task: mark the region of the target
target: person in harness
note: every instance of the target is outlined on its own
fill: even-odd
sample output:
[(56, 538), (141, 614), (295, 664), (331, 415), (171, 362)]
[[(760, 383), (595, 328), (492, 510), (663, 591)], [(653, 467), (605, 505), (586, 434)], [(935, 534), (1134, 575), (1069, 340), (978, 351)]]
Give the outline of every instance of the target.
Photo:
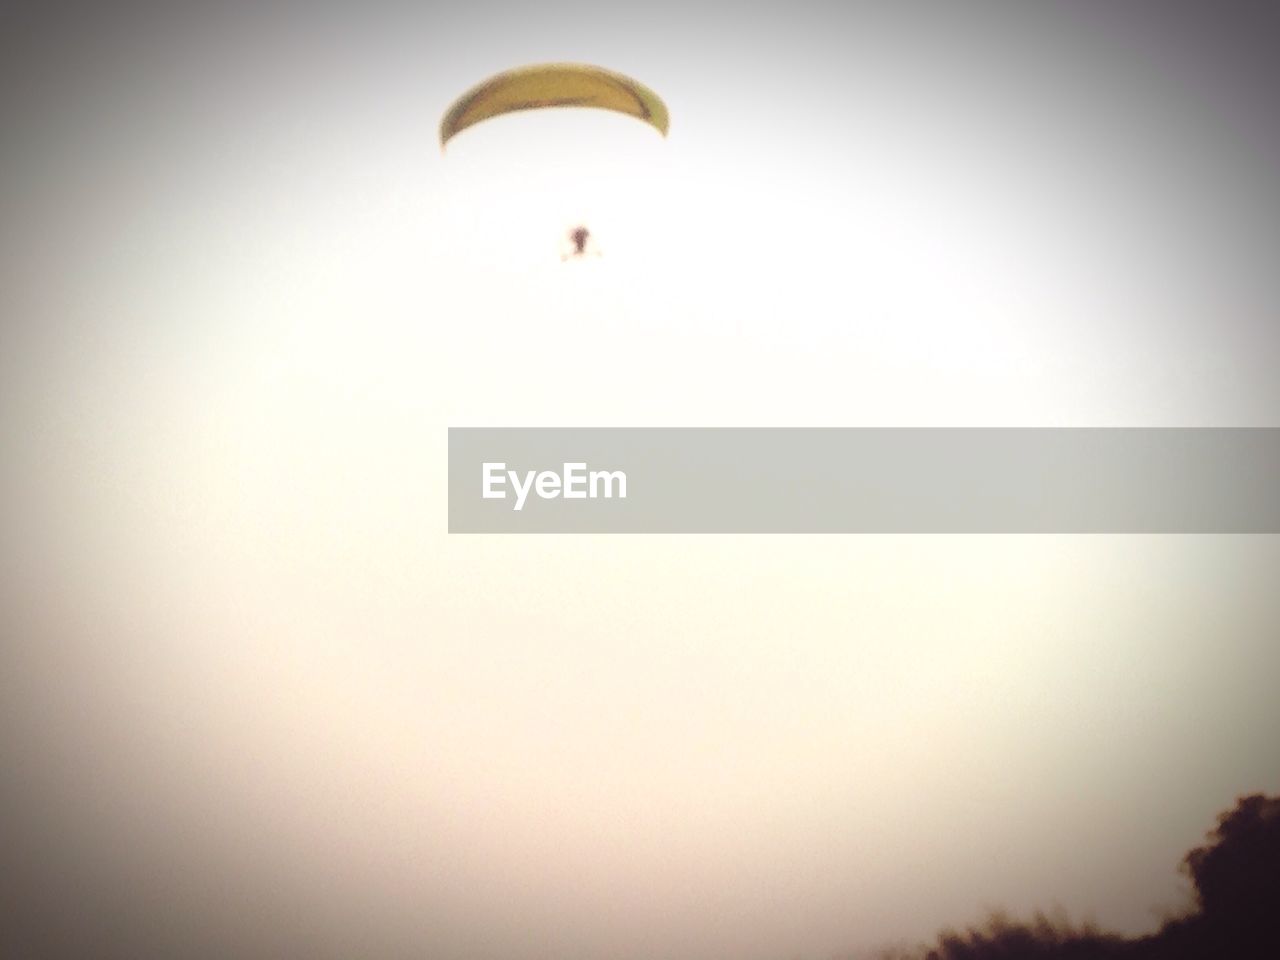
[(567, 236), (570, 245), (561, 256), (562, 262), (572, 258), (583, 258), (591, 254), (599, 256), (599, 250), (587, 245), (592, 238), (589, 230), (586, 226), (579, 225), (570, 230)]

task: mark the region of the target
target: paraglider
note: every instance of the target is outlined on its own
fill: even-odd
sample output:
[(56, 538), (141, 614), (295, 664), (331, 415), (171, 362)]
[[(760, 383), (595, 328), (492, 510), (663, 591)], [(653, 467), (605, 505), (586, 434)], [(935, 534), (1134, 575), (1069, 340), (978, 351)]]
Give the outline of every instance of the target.
[(554, 107), (587, 107), (609, 110), (633, 116), (649, 124), (665, 136), (668, 132), (669, 118), (666, 106), (656, 93), (632, 78), (600, 67), (583, 64), (555, 63), (523, 67), (500, 73), (482, 82), (456, 100), (447, 111), (440, 125), (440, 138), (442, 150), (451, 138), (476, 123), (513, 112)]
[[(461, 132), (481, 122), (517, 112), (551, 108), (582, 107), (606, 110), (636, 118), (666, 137), (669, 127), (669, 115), (666, 105), (654, 91), (633, 78), (598, 66), (570, 63), (550, 63), (522, 67), (497, 74), (476, 85), (452, 103), (441, 120), (439, 134), (442, 154), (450, 141)], [(578, 224), (563, 234), (561, 260), (583, 259), (590, 255), (600, 256), (593, 233), (586, 225)]]

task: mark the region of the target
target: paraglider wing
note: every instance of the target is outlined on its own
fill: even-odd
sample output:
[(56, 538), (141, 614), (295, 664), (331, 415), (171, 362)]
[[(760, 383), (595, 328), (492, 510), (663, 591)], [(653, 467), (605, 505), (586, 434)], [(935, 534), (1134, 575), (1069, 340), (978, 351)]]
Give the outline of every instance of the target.
[(512, 112), (551, 107), (590, 107), (611, 110), (636, 117), (648, 123), (665, 136), (670, 120), (665, 104), (653, 91), (627, 76), (599, 67), (582, 64), (544, 64), (519, 68), (495, 75), (461, 96), (445, 114), (440, 129), (441, 148), (459, 132), (481, 121)]

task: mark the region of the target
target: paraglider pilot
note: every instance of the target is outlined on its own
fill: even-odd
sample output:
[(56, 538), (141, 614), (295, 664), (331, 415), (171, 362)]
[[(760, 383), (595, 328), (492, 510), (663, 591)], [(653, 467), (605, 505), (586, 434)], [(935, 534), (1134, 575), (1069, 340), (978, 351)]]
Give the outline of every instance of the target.
[(571, 230), (567, 235), (572, 244), (572, 250), (562, 255), (562, 260), (566, 260), (572, 257), (584, 257), (587, 253), (587, 244), (590, 238), (590, 231), (584, 226), (579, 225)]

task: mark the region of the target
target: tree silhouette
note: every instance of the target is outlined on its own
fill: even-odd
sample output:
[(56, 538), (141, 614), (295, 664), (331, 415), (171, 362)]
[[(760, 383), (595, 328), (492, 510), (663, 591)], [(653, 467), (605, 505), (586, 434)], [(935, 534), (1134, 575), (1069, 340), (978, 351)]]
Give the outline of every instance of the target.
[(1211, 843), (1188, 852), (1182, 866), (1194, 882), (1198, 912), (1181, 921), (1168, 924), (1159, 934), (1168, 942), (1171, 957), (1216, 955), (1225, 958), (1280, 958), (1280, 797), (1269, 798), (1259, 794), (1241, 798), (1233, 810), (1220, 815), (1218, 825), (1209, 835)]
[(1075, 927), (1065, 921), (1039, 914), (1030, 922), (1016, 922), (996, 913), (981, 926), (941, 933), (935, 943), (908, 952), (892, 951), (881, 954), (882, 960), (1145, 960), (1280, 960), (1280, 798), (1258, 794), (1239, 798), (1235, 808), (1218, 816), (1218, 825), (1208, 835), (1208, 843), (1189, 852), (1181, 863), (1195, 887), (1196, 909), (1185, 916), (1167, 921), (1157, 933), (1137, 939), (1103, 933), (1090, 926)]

